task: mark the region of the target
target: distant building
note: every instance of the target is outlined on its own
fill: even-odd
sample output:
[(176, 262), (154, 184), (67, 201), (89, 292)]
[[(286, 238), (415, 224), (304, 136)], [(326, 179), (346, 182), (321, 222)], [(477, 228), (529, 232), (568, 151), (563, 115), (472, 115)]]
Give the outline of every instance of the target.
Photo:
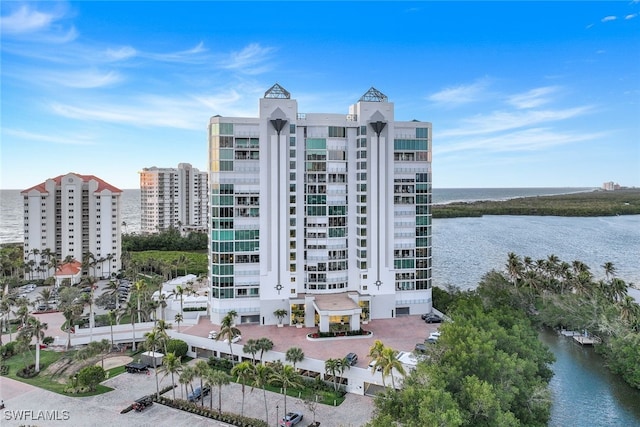
[(610, 191), (619, 190), (621, 189), (621, 186), (617, 183), (611, 181), (609, 182), (604, 182), (602, 185), (602, 189), (606, 191)]
[(26, 279), (43, 279), (53, 276), (60, 266), (75, 260), (82, 266), (82, 274), (97, 277), (108, 277), (119, 271), (121, 264), (121, 190), (92, 175), (84, 175), (69, 173), (51, 179), (21, 192), (24, 199), (24, 261), (27, 266)]
[(206, 231), (208, 224), (208, 199), (207, 172), (201, 172), (187, 163), (180, 163), (177, 168), (160, 168), (156, 167), (144, 168), (140, 173), (141, 203), (141, 230), (143, 234), (157, 233), (173, 228), (182, 232), (195, 231)]
[(432, 307), (431, 266), (431, 123), (416, 121), (394, 121), (394, 104), (373, 87), (350, 107), (348, 114), (299, 113), (297, 103), (284, 88), (276, 83), (259, 102), (259, 118), (245, 118), (213, 116), (209, 125), (211, 212), (210, 267), (212, 320), (216, 324), (230, 310), (235, 310), (241, 323), (277, 324), (275, 309), (286, 310), (285, 322), (308, 327), (319, 326), (321, 332), (358, 330), (368, 320), (429, 312)]

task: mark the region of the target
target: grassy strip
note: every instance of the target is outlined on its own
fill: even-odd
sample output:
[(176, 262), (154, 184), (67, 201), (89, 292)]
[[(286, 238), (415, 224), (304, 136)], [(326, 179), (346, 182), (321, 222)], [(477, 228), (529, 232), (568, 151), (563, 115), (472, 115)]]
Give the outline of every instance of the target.
[(502, 201), (491, 201), (463, 202), (432, 206), (432, 218), (477, 217), (485, 215), (525, 215), (585, 217), (600, 216), (633, 215), (640, 214), (640, 189), (627, 189), (612, 191), (598, 191), (561, 195), (518, 198)]
[[(299, 389), (295, 388), (287, 388), (287, 396), (302, 399), (307, 399), (314, 400), (316, 395), (318, 396), (318, 403), (334, 406), (340, 406), (344, 401), (346, 396), (333, 392), (314, 390), (310, 388)], [(264, 389), (278, 394), (282, 394), (282, 388), (275, 386), (267, 385)]]
[[(41, 350), (40, 355), (40, 374), (32, 378), (23, 378), (18, 376), (17, 372), (24, 368), (24, 360), (21, 354), (14, 355), (10, 358), (3, 361), (9, 370), (6, 377), (50, 391), (60, 394), (68, 396), (84, 397), (102, 394), (113, 390), (112, 388), (99, 384), (95, 391), (91, 392), (72, 394), (65, 393), (64, 390), (68, 385), (65, 383), (61, 383), (52, 378), (52, 375), (43, 373), (45, 369), (65, 356), (65, 353), (45, 350)], [(124, 371), (124, 367), (110, 369), (110, 379)], [(33, 362), (32, 356), (27, 355), (29, 363)], [(121, 372), (115, 373), (121, 368)]]

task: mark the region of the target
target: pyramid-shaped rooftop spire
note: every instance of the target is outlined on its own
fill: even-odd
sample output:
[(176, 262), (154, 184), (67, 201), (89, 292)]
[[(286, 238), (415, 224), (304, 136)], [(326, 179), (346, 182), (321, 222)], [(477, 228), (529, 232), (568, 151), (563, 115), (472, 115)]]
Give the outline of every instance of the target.
[(283, 99), (290, 99), (290, 93), (285, 89), (277, 83), (270, 88), (270, 89), (265, 92), (264, 98)]
[(360, 99), (359, 101), (376, 102), (387, 102), (388, 100), (387, 96), (373, 87), (371, 87)]

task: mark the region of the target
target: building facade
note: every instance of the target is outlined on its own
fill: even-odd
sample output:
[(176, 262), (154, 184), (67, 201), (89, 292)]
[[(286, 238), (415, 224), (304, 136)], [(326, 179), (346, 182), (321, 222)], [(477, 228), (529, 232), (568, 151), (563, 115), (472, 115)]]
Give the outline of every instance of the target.
[(144, 168), (140, 173), (141, 203), (141, 232), (145, 234), (156, 233), (174, 228), (182, 232), (195, 231), (206, 231), (208, 226), (208, 189), (207, 172), (201, 172), (187, 163), (180, 163), (177, 168)]
[(121, 269), (121, 190), (94, 176), (69, 173), (51, 179), (21, 192), (24, 199), (24, 258), (27, 269), (26, 278), (45, 279), (54, 275), (59, 266), (72, 260), (80, 262), (84, 275), (107, 278)]
[[(431, 283), (431, 123), (416, 121), (394, 121), (394, 106), (384, 94), (372, 88), (345, 114), (299, 113), (297, 103), (284, 88), (276, 83), (259, 101), (259, 118), (211, 117), (209, 128), (209, 177), (211, 197), (210, 266), (212, 322), (216, 323), (230, 310), (237, 311), (241, 323), (275, 324), (281, 322), (309, 327), (318, 326), (321, 332), (358, 330), (367, 320), (428, 312), (432, 309)], [(275, 316), (275, 310), (286, 310), (286, 316)]]

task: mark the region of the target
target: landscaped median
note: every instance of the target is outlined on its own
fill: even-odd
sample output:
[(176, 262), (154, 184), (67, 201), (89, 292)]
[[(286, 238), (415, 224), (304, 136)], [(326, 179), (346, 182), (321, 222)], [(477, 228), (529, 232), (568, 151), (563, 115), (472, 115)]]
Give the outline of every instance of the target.
[(191, 413), (216, 420), (234, 425), (240, 427), (268, 427), (268, 425), (265, 421), (258, 419), (246, 417), (232, 413), (220, 412), (211, 408), (205, 408), (194, 403), (179, 399), (175, 400), (162, 396), (158, 399), (154, 393), (153, 397), (154, 401), (165, 406)]

